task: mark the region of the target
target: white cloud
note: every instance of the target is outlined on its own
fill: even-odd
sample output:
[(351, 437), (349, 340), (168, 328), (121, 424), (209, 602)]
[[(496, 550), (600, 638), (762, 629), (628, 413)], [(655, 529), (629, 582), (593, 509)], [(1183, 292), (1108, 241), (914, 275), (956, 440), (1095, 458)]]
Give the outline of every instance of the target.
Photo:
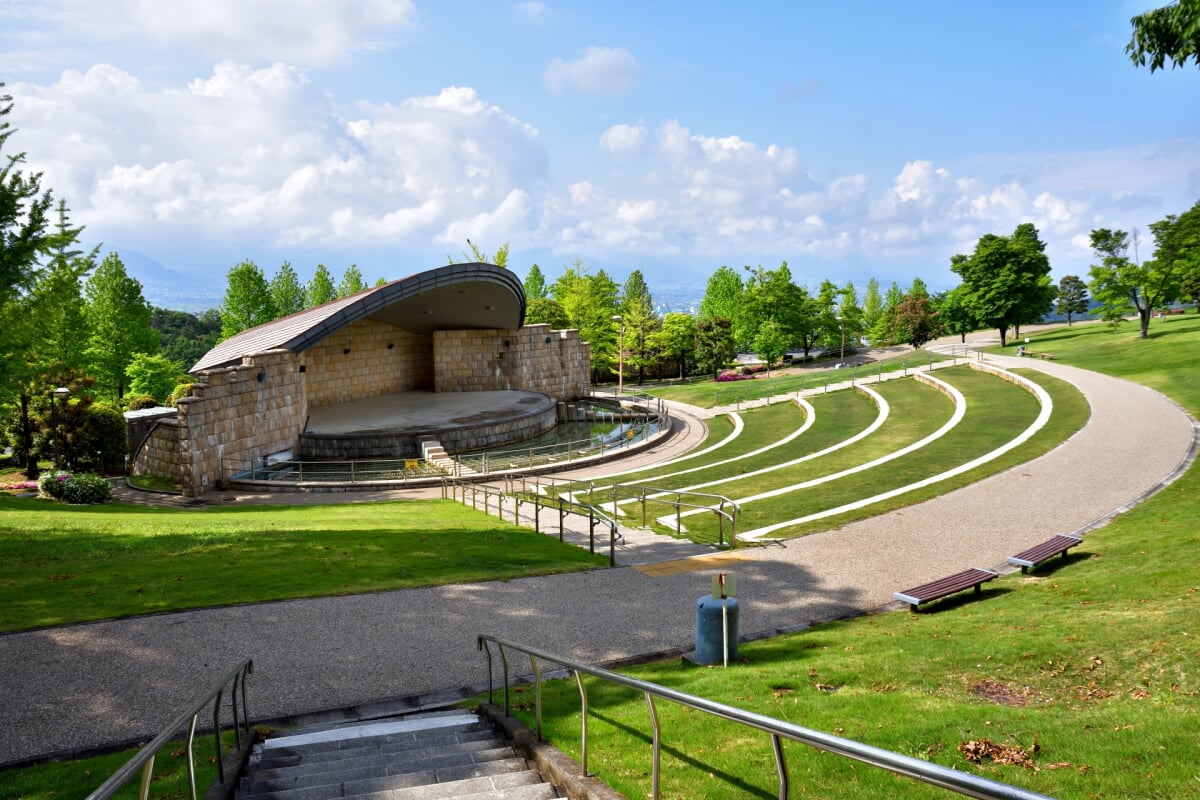
[(514, 7), (519, 15), (533, 22), (541, 22), (545, 17), (548, 12), (545, 3), (534, 0), (517, 3)]
[(588, 47), (583, 57), (571, 62), (555, 59), (547, 65), (544, 75), (545, 85), (555, 93), (571, 90), (590, 95), (623, 94), (633, 91), (637, 87), (641, 74), (641, 67), (631, 53), (623, 48)]
[(320, 0), (178, 0), (163, 3), (159, 0), (40, 0), (36, 3), (11, 0), (5, 10), (7, 16), (52, 23), (62, 37), (126, 43), (134, 47), (181, 48), (215, 59), (270, 63), (279, 60), (309, 65), (335, 63), (353, 52), (378, 49), (391, 37), (415, 24), (417, 15), (412, 0), (341, 0), (335, 4)]
[(600, 141), (601, 149), (616, 155), (629, 154), (640, 150), (647, 136), (647, 132), (644, 126), (633, 126), (622, 124), (617, 124), (608, 128), (601, 134)]
[(29, 168), (45, 171), (45, 184), (70, 203), (73, 217), (107, 238), (151, 237), (174, 241), (228, 239), (230, 243), (394, 246), (414, 240), (422, 244), (469, 229), (468, 236), (485, 238), (473, 225), (506, 232), (497, 240), (512, 238), (512, 230), (532, 226), (530, 189), (543, 183), (547, 162), (536, 130), (462, 87), (449, 87), (435, 96), (411, 98), (398, 105), (360, 105), (358, 119), (342, 119), (328, 96), (316, 89), (304, 73), (282, 64), (260, 69), (222, 62), (209, 76), (191, 81), (185, 89), (153, 90), (121, 70), (102, 64), (82, 73), (68, 73), (51, 86), (13, 84), (15, 145), (29, 151)]

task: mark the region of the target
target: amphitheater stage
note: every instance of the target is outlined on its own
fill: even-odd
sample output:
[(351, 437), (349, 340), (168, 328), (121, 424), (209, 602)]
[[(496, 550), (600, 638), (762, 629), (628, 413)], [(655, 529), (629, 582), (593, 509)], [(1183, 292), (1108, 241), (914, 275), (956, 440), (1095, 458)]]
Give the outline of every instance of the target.
[(420, 456), (420, 439), (433, 436), (449, 452), (496, 446), (529, 438), (557, 425), (557, 403), (545, 394), (523, 391), (441, 392), (410, 391), (310, 409), (304, 432), (299, 437), (299, 457), (304, 458), (410, 458)]

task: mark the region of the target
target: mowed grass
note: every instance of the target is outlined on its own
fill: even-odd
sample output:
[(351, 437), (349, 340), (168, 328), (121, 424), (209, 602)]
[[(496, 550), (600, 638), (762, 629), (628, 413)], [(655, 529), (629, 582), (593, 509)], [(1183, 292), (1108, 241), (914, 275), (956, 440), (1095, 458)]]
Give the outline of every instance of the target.
[(461, 582), (498, 580), (603, 567), (608, 559), (498, 520), (451, 501), (407, 501), (309, 506), (248, 506), (193, 510), (122, 505), (76, 506), (0, 494), (0, 632), (149, 613), (272, 600), (349, 594)]
[[(1195, 731), (1200, 720), (1200, 556), (1200, 469), (1194, 467), (1161, 492), (1088, 537), (1068, 558), (1051, 561), (1028, 575), (1013, 573), (989, 584), (981, 596), (945, 600), (926, 613), (893, 612), (820, 625), (801, 633), (741, 645), (741, 661), (729, 669), (686, 667), (674, 660), (625, 670), (629, 674), (750, 710), (1062, 798), (1180, 798), (1200, 795)], [(777, 791), (769, 738), (662, 702), (663, 792), (666, 797), (709, 798), (775, 797)], [(1200, 381), (1193, 379), (1200, 360), (1200, 320), (1171, 319), (1162, 337), (1145, 343), (1126, 333), (1113, 337), (1098, 326), (1075, 327), (1042, 348), (1065, 362), (1106, 371), (1163, 389), (1194, 414), (1200, 413)], [(590, 767), (626, 797), (644, 797), (649, 791), (649, 726), (642, 697), (589, 683)], [(789, 743), (786, 747), (793, 796), (852, 796), (858, 798), (942, 798), (946, 792)], [(579, 698), (573, 681), (547, 684), (543, 727), (548, 739), (578, 758)], [(958, 746), (984, 740), (1025, 751), (1032, 766), (968, 761)], [(516, 713), (531, 722), (531, 689), (525, 687)], [(1193, 370), (1191, 380), (1172, 374), (1179, 368)]]
[(727, 405), (806, 390), (854, 379), (865, 379), (879, 374), (910, 370), (953, 358), (926, 351), (910, 351), (851, 368), (838, 369), (828, 368), (792, 368), (786, 373), (773, 373), (769, 378), (763, 373), (751, 380), (724, 382), (709, 380), (647, 388), (646, 392), (655, 396), (704, 408)]

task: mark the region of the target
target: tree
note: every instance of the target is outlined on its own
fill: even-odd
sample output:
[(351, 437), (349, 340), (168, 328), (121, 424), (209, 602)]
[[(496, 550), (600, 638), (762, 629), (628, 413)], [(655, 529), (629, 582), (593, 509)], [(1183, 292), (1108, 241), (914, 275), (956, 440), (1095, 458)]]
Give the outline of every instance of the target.
[(159, 353), (177, 364), (188, 366), (196, 363), (218, 342), (221, 330), (220, 312), (215, 309), (209, 309), (197, 315), (189, 312), (152, 307), (151, 326), (159, 335)]
[(71, 227), (65, 201), (60, 200), (57, 207), (58, 219), (53, 232), (45, 239), (49, 257), (46, 267), (38, 272), (30, 294), (29, 319), (34, 335), (26, 352), (26, 358), (37, 374), (55, 371), (81, 371), (85, 368), (88, 331), (81, 281), (95, 268), (98, 247), (86, 254), (75, 248), (84, 227)]
[[(17, 457), (25, 464), (27, 476), (33, 479), (38, 475), (36, 460), (29, 456), (33, 447), (27, 387), (31, 378), (28, 362), (22, 355), (33, 339), (28, 292), (35, 280), (39, 255), (46, 246), (48, 213), (53, 201), (50, 190), (41, 191), (41, 173), (24, 174), (20, 169), (25, 160), (24, 152), (4, 156), (0, 161), (0, 391), (5, 399), (17, 404), (22, 423), (16, 449)], [(4, 84), (0, 82), (0, 152), (14, 131), (6, 119), (12, 108), (12, 97), (2, 92)]]
[(577, 258), (550, 287), (550, 296), (559, 303), (566, 315), (571, 327), (579, 329), (581, 337), (591, 345), (591, 366), (594, 381), (603, 372), (614, 371), (617, 351), (617, 325), (611, 318), (617, 314), (618, 285), (601, 269), (594, 274)]
[(743, 280), (738, 273), (726, 266), (721, 266), (709, 277), (704, 295), (699, 306), (698, 313), (699, 319), (723, 318), (731, 321), (737, 313), (740, 306), (744, 289)]
[(623, 287), (619, 305), (619, 312), (626, 330), (624, 337), (626, 353), (624, 361), (626, 366), (636, 368), (638, 372), (638, 386), (643, 385), (646, 365), (653, 361), (648, 344), (649, 338), (660, 324), (654, 309), (651, 294), (640, 270), (632, 270)]
[(651, 347), (662, 361), (672, 362), (677, 368), (678, 378), (684, 378), (695, 360), (696, 336), (696, 319), (689, 314), (673, 312), (663, 316), (661, 327), (651, 335)]
[(356, 264), (351, 264), (345, 271), (341, 280), (337, 286), (337, 296), (340, 298), (349, 296), (367, 288), (361, 271), (357, 268)]
[(307, 299), (304, 285), (300, 282), (299, 277), (289, 262), (284, 261), (277, 272), (270, 280), (269, 289), (276, 317), (284, 317), (303, 310), (307, 307)]
[(900, 340), (896, 331), (896, 316), (898, 312), (899, 305), (903, 299), (904, 293), (896, 282), (892, 282), (885, 294), (881, 310), (870, 329), (868, 335), (873, 344), (880, 345), (891, 344)]
[(538, 265), (535, 262), (531, 267), (523, 282), (523, 287), (527, 301), (547, 298), (547, 291), (544, 276)]
[(793, 283), (788, 263), (784, 260), (778, 268), (772, 270), (761, 267), (746, 270), (750, 273), (732, 319), (734, 340), (739, 348), (751, 348), (760, 326), (769, 321), (775, 322), (788, 347), (796, 340), (801, 326), (800, 314), (803, 309), (803, 291)]
[(337, 289), (327, 268), (322, 264), (318, 264), (312, 278), (306, 285), (306, 292), (308, 307), (317, 307), (338, 298)]
[(1171, 216), (1151, 226), (1159, 243), (1155, 257), (1140, 264), (1128, 259), (1129, 236), (1125, 231), (1108, 229), (1091, 230), (1091, 244), (1095, 254), (1101, 258), (1101, 263), (1092, 266), (1089, 272), (1091, 292), (1105, 307), (1109, 319), (1116, 313), (1126, 309), (1134, 310), (1139, 318), (1141, 339), (1148, 338), (1149, 323), (1154, 310), (1176, 298), (1179, 290), (1180, 270), (1168, 243), (1170, 224), (1176, 219)]
[(525, 317), (525, 324), (533, 324), (544, 323), (549, 325), (553, 329), (565, 329), (571, 327), (571, 323), (561, 305), (552, 298), (544, 297), (527, 301)]
[(862, 305), (862, 322), (863, 330), (869, 336), (884, 311), (883, 297), (880, 293), (878, 281), (873, 276), (868, 282)]
[(965, 344), (965, 335), (977, 329), (980, 324), (967, 300), (962, 285), (944, 293), (934, 299), (935, 305), (946, 331), (951, 334), (960, 335), (960, 341)]
[(1177, 0), (1177, 2), (1141, 14), (1130, 19), (1133, 29), (1132, 37), (1125, 49), (1133, 63), (1140, 68), (1149, 63), (1151, 72), (1164, 68), (1167, 61), (1171, 62), (1172, 68), (1186, 66), (1189, 59), (1200, 66), (1200, 0)]
[(1009, 329), (1038, 321), (1051, 308), (1056, 292), (1049, 275), (1051, 267), (1036, 229), (1031, 223), (1021, 223), (1010, 237), (987, 234), (981, 238), (971, 256), (957, 255), (951, 258), (951, 269), (961, 277), (966, 301), (978, 319), (985, 325), (997, 328), (1001, 338), (1001, 345), (1005, 347)]
[(126, 274), (124, 264), (116, 253), (109, 253), (84, 286), (87, 301), (86, 311), (90, 332), (88, 353), (99, 389), (119, 401), (124, 395), (127, 385), (126, 370), (134, 355), (141, 353), (154, 354), (158, 349), (158, 336), (150, 327), (151, 309), (143, 296), (141, 283)]
[(715, 381), (720, 371), (738, 354), (732, 331), (732, 324), (728, 319), (717, 317), (698, 320), (696, 324), (696, 336), (695, 355), (698, 368), (712, 374)]
[(896, 340), (903, 341), (915, 348), (920, 348), (926, 343), (941, 335), (943, 328), (938, 312), (923, 286), (920, 291), (910, 290), (898, 304), (895, 317), (894, 334)]
[(252, 261), (246, 260), (231, 268), (227, 274), (227, 285), (221, 310), (222, 329), (221, 340), (227, 339), (243, 331), (273, 320), (277, 316), (270, 288), (260, 268)]
[(168, 398), (182, 377), (183, 370), (179, 365), (162, 355), (139, 353), (133, 356), (126, 370), (131, 395), (149, 395), (161, 404)]
[(767, 367), (767, 374), (769, 378), (771, 367), (781, 359), (788, 349), (788, 341), (779, 323), (774, 320), (768, 320), (759, 327), (753, 343), (755, 353), (764, 361)]
[(448, 264), (461, 263), (485, 263), (494, 265), (506, 269), (509, 252), (509, 243), (505, 242), (501, 245), (493, 256), (489, 256), (474, 243), (466, 239), (470, 252), (464, 251), (460, 260), (456, 262), (453, 256), (448, 256)]
[(1076, 275), (1067, 275), (1060, 279), (1057, 298), (1057, 310), (1059, 314), (1065, 315), (1069, 326), (1072, 322), (1072, 315), (1087, 313), (1089, 306), (1089, 298), (1086, 284)]

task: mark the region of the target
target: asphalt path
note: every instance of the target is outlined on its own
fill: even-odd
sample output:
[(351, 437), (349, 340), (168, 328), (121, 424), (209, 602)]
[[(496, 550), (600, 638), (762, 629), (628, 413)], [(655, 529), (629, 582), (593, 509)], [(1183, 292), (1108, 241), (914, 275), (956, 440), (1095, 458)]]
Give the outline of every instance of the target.
[[(714, 567), (657, 576), (627, 566), (576, 574), (211, 609), (61, 627), (0, 636), (0, 765), (151, 737), (239, 659), (252, 655), (255, 663), (249, 686), (251, 716), (266, 719), (367, 703), (386, 708), (390, 699), (478, 685), (486, 679), (486, 661), (476, 648), (476, 634), (491, 633), (586, 661), (603, 663), (692, 649), (696, 598), (707, 593)], [(1057, 363), (999, 357), (988, 360), (1035, 369), (1074, 383), (1087, 397), (1092, 413), (1085, 427), (1053, 451), (1013, 469), (930, 500), (833, 530), (743, 551), (733, 570), (738, 574), (741, 636), (751, 638), (891, 606), (891, 592), (973, 566), (1002, 568), (1006, 557), (1055, 534), (1088, 532), (1176, 476), (1192, 455), (1196, 433), (1191, 418), (1168, 398), (1136, 384)], [(704, 427), (691, 420), (691, 436)]]

